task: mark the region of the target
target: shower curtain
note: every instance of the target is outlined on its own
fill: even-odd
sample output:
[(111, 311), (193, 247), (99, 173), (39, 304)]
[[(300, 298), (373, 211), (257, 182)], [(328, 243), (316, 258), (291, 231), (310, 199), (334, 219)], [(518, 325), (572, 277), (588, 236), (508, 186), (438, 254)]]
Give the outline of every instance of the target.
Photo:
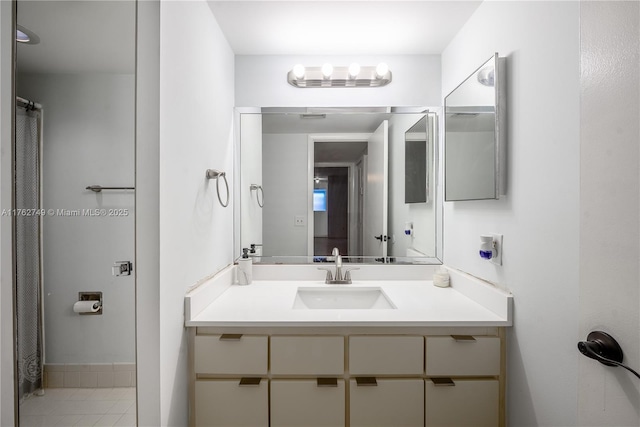
[(43, 388), (43, 367), (41, 284), (40, 211), (40, 159), (41, 111), (22, 107), (16, 107), (15, 176), (15, 213), (16, 301), (17, 336), (16, 334), (18, 389), (20, 400)]

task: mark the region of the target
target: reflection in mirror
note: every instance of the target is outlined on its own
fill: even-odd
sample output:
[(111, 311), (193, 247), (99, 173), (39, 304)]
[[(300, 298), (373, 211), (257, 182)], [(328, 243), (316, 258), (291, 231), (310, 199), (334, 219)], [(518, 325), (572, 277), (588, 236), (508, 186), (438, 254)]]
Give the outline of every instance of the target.
[(427, 147), (427, 122), (426, 117), (423, 117), (405, 133), (405, 203), (422, 203), (427, 201), (428, 186), (427, 171), (428, 160)]
[(505, 59), (496, 55), (483, 64), (470, 76), (445, 98), (445, 201), (489, 199), (497, 199), (503, 191), (504, 168), (502, 163), (504, 159), (505, 132), (503, 128), (505, 123), (505, 86), (504, 71)]
[[(87, 186), (134, 187), (135, 78), (135, 1), (35, 1), (17, 0), (17, 24), (37, 34), (40, 44), (17, 43), (15, 87), (17, 96), (27, 101), (16, 103), (16, 134), (14, 149), (16, 153), (15, 208), (33, 209), (38, 214), (16, 221), (16, 305), (14, 309), (17, 324), (16, 351), (19, 412), (20, 425), (52, 425), (56, 422), (72, 424), (136, 425), (135, 384), (135, 281), (133, 275), (112, 267), (119, 261), (134, 261), (134, 190), (89, 191)], [(97, 303), (77, 304), (80, 300), (97, 298)], [(91, 404), (77, 405), (83, 400), (92, 400)], [(106, 404), (112, 409), (107, 417)]]
[[(437, 174), (437, 148), (433, 137), (437, 120), (435, 113), (396, 112), (390, 108), (367, 110), (334, 108), (317, 110), (304, 108), (294, 110), (264, 109), (260, 112), (239, 114), (240, 148), (239, 221), (237, 227), (236, 253), (242, 253), (242, 248), (249, 248), (255, 262), (270, 263), (303, 263), (331, 261), (330, 254), (336, 246), (347, 262), (439, 263), (438, 228), (441, 207), (435, 193), (437, 185), (427, 186), (426, 182), (435, 182)], [(405, 141), (407, 136), (423, 141), (423, 203), (405, 203)], [(254, 183), (263, 187), (264, 202), (261, 208), (251, 187)], [(412, 233), (404, 234), (407, 223), (412, 224)], [(426, 111), (422, 108), (410, 111)]]

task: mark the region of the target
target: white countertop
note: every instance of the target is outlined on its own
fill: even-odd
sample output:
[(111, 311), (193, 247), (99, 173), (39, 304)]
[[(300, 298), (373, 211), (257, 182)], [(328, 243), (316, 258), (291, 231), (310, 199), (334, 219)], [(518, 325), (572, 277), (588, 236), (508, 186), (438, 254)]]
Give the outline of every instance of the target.
[[(448, 326), (510, 326), (512, 297), (509, 293), (502, 291), (474, 278), (452, 274), (452, 287), (440, 288), (432, 285), (431, 280), (356, 280), (350, 285), (325, 285), (324, 281), (306, 280), (256, 280), (248, 286), (232, 285), (233, 267), (221, 272), (221, 277), (215, 277), (189, 293), (186, 298), (185, 326), (190, 327), (206, 326), (225, 327), (245, 327), (266, 326), (270, 327), (385, 326), (417, 327)], [(394, 309), (297, 309), (293, 307), (298, 287), (334, 287), (339, 288), (380, 287), (397, 308)]]

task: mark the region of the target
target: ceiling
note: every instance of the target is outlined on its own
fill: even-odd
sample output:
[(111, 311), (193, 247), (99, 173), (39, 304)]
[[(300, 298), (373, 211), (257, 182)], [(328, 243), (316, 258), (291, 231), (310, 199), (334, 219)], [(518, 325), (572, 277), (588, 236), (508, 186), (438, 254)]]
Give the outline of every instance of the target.
[[(347, 113), (330, 112), (316, 118), (303, 118), (300, 113), (262, 113), (262, 134), (372, 134), (384, 120), (389, 120), (395, 115), (405, 115), (413, 118), (417, 123), (425, 114), (415, 113), (393, 113), (371, 112), (365, 113), (359, 112)], [(367, 142), (351, 142), (336, 140), (316, 142), (314, 159), (316, 163), (329, 162), (356, 162), (367, 149)]]
[(482, 1), (309, 1), (236, 1), (209, 1), (210, 7), (233, 50), (237, 55), (366, 54), (440, 54)]
[[(259, 1), (230, 0), (207, 2), (236, 55), (355, 54), (440, 54), (482, 1), (434, 1), (426, 0), (404, 1), (330, 1), (318, 0), (278, 1)], [(72, 0), (68, 1), (46, 0), (18, 0), (17, 13), (19, 24), (36, 33), (41, 39), (40, 45), (18, 45), (18, 72), (76, 73), (85, 72), (133, 73), (135, 60), (135, 0)]]
[(360, 160), (363, 154), (366, 154), (368, 145), (367, 142), (315, 142), (314, 147), (314, 163), (326, 163), (345, 162), (354, 163)]
[(90, 0), (75, 0), (67, 1), (45, 0), (41, 1), (25, 0), (17, 0), (17, 23), (39, 35), (40, 43), (36, 45), (26, 45), (18, 42), (17, 55), (17, 68), (19, 72), (45, 73), (76, 73), (91, 72), (114, 73), (133, 73), (135, 68), (135, 2), (131, 0), (110, 1)]
[(270, 134), (301, 134), (334, 133), (373, 133), (382, 121), (390, 117), (390, 113), (382, 113), (378, 114), (372, 113), (370, 114), (330, 114), (311, 116), (313, 118), (303, 118), (303, 114), (262, 114), (262, 121), (263, 133)]

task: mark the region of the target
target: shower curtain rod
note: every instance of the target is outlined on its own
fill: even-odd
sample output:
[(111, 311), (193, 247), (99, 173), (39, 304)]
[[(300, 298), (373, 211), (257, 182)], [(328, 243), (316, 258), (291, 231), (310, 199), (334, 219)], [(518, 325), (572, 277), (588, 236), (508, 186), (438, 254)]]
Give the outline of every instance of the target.
[(30, 101), (24, 98), (16, 96), (16, 102), (22, 105), (19, 106), (26, 107), (31, 107), (31, 106), (35, 109), (42, 109), (42, 108), (41, 104)]

